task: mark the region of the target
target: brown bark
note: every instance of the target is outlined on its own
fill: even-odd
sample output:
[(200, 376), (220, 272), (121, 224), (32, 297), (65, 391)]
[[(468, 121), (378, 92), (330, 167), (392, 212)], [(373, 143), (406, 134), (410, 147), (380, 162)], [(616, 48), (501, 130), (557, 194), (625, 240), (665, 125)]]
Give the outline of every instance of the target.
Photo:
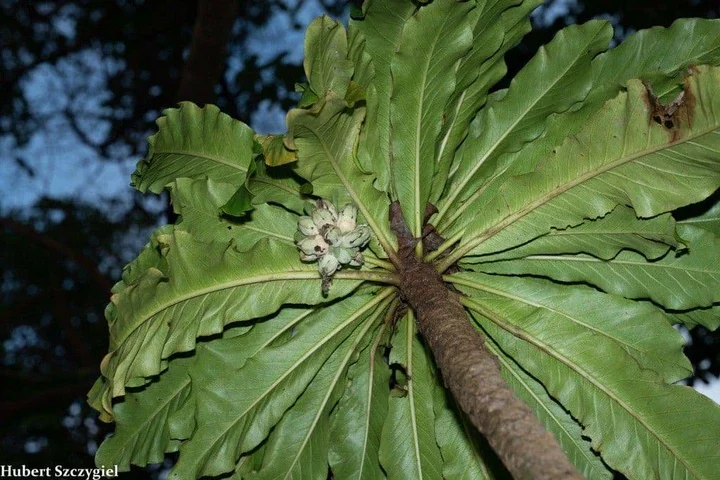
[(232, 32), (232, 28), (238, 12), (238, 0), (199, 0), (196, 20), (194, 25), (192, 41), (189, 55), (182, 72), (181, 81), (177, 96), (177, 101), (190, 101), (201, 105), (215, 102), (215, 93), (214, 88), (224, 70), (228, 43)]
[(391, 210), (392, 225), (399, 238), (401, 264), (397, 266), (401, 277), (401, 289), (407, 302), (416, 314), (418, 328), (433, 354), (446, 386), (477, 429), (482, 433), (514, 478), (559, 480), (584, 478), (575, 469), (554, 437), (548, 432), (526, 404), (517, 397), (501, 375), (497, 359), (484, 347), (485, 339), (471, 324), (455, 293), (449, 290), (433, 265), (420, 261), (413, 252), (415, 241), (411, 237), (396, 203)]

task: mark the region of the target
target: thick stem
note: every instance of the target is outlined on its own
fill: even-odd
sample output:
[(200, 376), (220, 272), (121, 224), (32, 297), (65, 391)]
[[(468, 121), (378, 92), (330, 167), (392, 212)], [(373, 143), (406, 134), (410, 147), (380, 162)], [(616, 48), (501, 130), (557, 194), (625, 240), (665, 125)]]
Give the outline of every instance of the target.
[(539, 479), (558, 480), (583, 478), (569, 461), (553, 435), (546, 431), (539, 420), (525, 403), (517, 397), (501, 375), (497, 359), (484, 347), (485, 339), (471, 324), (456, 295), (447, 288), (433, 265), (419, 261), (414, 255), (405, 255), (400, 270), (402, 291), (407, 301), (416, 313), (418, 328), (432, 352), (445, 382), (460, 406), (478, 430), (482, 433), (515, 479)]

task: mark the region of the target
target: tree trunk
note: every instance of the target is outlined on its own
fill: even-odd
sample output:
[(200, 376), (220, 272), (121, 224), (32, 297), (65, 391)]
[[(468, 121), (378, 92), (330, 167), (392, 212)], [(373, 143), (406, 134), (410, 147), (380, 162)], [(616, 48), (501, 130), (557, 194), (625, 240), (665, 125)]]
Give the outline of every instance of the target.
[(193, 31), (192, 42), (188, 58), (184, 66), (177, 96), (177, 101), (190, 101), (202, 106), (215, 101), (215, 86), (224, 70), (228, 44), (238, 11), (238, 0), (199, 0), (197, 14)]
[(398, 235), (400, 248), (400, 262), (397, 266), (401, 277), (401, 289), (406, 301), (416, 314), (418, 328), (433, 354), (446, 386), (475, 426), (484, 436), (515, 479), (551, 480), (582, 479), (552, 434), (546, 431), (539, 420), (525, 403), (517, 397), (501, 375), (498, 360), (484, 347), (485, 339), (471, 324), (455, 293), (449, 290), (432, 264), (424, 263), (415, 256), (414, 247), (416, 241), (411, 237), (396, 201), (391, 208), (392, 226)]

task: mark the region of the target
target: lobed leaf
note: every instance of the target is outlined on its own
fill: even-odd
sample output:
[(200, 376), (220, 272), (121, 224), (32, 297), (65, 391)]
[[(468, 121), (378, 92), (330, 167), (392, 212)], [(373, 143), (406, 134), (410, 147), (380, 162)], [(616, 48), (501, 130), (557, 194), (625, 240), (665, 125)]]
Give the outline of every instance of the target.
[[(720, 164), (716, 157), (720, 142), (720, 91), (714, 87), (720, 80), (720, 68), (699, 67), (694, 75), (688, 78), (685, 92), (687, 96), (686, 117), (679, 115), (672, 130), (653, 122), (645, 88), (640, 81), (629, 81), (628, 90), (606, 104), (577, 135), (569, 138), (532, 173), (508, 180), (483, 211), (469, 223), (464, 240), (448, 261), (457, 259), (467, 253), (475, 255), (499, 251), (525, 242), (550, 230), (580, 224), (584, 219), (601, 217), (620, 204), (631, 204), (640, 217), (651, 217), (706, 198), (720, 185)], [(703, 99), (695, 104), (693, 98)]]
[(210, 178), (240, 186), (253, 159), (254, 133), (247, 125), (223, 113), (215, 105), (208, 105), (202, 108), (190, 102), (181, 102), (179, 108), (166, 109), (157, 121), (158, 132), (147, 140), (150, 146), (148, 155), (138, 162), (136, 169), (131, 178), (132, 184), (143, 193), (149, 190), (155, 193), (161, 193), (165, 186), (177, 178)]

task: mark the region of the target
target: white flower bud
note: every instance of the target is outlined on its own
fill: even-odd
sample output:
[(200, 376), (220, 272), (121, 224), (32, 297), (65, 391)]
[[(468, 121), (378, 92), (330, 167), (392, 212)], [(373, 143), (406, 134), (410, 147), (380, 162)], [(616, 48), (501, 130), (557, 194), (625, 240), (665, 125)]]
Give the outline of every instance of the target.
[(320, 272), (323, 276), (330, 276), (334, 274), (340, 267), (340, 263), (334, 255), (330, 254), (326, 254), (320, 258), (318, 264), (318, 268)]
[(365, 245), (369, 241), (370, 237), (370, 229), (365, 225), (360, 225), (352, 231), (348, 233), (344, 234), (340, 242), (340, 246), (346, 248), (361, 247)]
[(336, 225), (343, 233), (351, 232), (356, 226), (356, 219), (358, 210), (356, 206), (352, 204), (346, 204), (340, 212), (337, 220)]
[(331, 251), (341, 264), (347, 264), (351, 262), (357, 252), (357, 249), (337, 247), (332, 247)]
[(315, 208), (312, 212), (312, 219), (316, 228), (319, 230), (323, 229), (324, 226), (329, 225), (334, 225), (336, 218), (329, 209), (321, 208)]
[(329, 210), (332, 215), (333, 219), (333, 223), (337, 218), (338, 214), (336, 207), (330, 202), (326, 200), (318, 200), (316, 204), (318, 208)]
[(338, 228), (334, 227), (329, 227), (325, 233), (325, 238), (330, 245), (339, 245), (342, 238), (342, 232)]
[(297, 244), (298, 248), (306, 255), (310, 255), (321, 256), (328, 252), (329, 246), (320, 234), (314, 236), (310, 236), (302, 238)]
[(314, 261), (318, 259), (319, 258), (318, 256), (313, 254), (307, 255), (302, 252), (300, 254), (300, 259), (303, 261)]
[(319, 229), (315, 225), (312, 218), (308, 216), (301, 216), (298, 221), (298, 230), (304, 235), (309, 236), (313, 236), (319, 234)]

